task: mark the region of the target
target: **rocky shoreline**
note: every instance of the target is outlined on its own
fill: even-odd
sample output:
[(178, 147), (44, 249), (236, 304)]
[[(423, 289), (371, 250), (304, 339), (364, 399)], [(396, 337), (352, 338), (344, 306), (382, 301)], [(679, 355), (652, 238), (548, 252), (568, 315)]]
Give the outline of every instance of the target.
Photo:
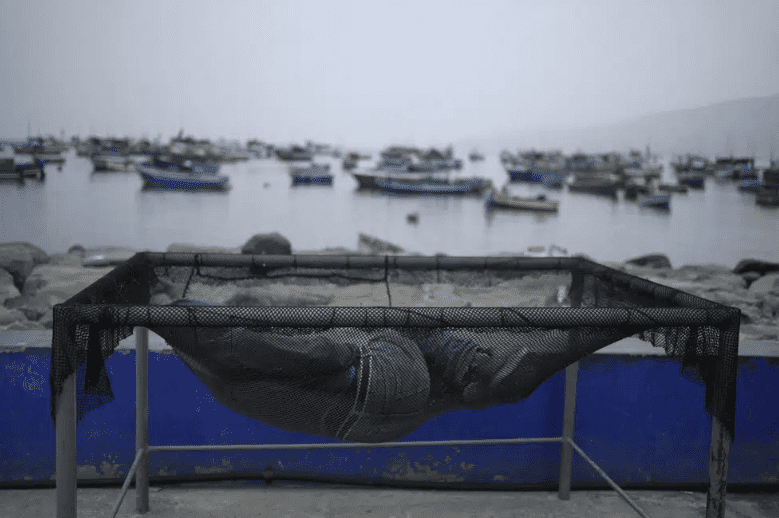
[[(0, 331), (50, 330), (53, 324), (52, 307), (65, 301), (135, 254), (135, 250), (120, 248), (109, 248), (89, 250), (75, 244), (67, 253), (49, 255), (31, 243), (0, 243)], [(733, 269), (715, 265), (689, 265), (673, 268), (666, 256), (656, 254), (636, 258), (622, 263), (603, 263), (607, 266), (723, 304), (740, 308), (742, 312), (741, 340), (779, 341), (779, 264), (745, 258)], [(242, 246), (234, 248), (204, 247), (182, 244), (171, 244), (165, 252), (201, 253), (292, 254), (290, 241), (276, 233), (255, 235)], [(339, 248), (294, 253), (341, 254), (397, 254), (412, 255), (396, 245), (360, 234), (356, 251)]]

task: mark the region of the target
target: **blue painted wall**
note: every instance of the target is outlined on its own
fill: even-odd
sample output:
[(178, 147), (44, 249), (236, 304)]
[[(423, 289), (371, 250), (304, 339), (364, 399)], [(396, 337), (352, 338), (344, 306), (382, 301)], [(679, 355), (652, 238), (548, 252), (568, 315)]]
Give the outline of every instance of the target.
[[(680, 365), (664, 357), (596, 354), (580, 362), (575, 433), (575, 440), (617, 483), (707, 483), (711, 423), (703, 408), (704, 388), (680, 376)], [(559, 469), (559, 445), (533, 445), (316, 451), (211, 452), (153, 452), (150, 457), (151, 475), (262, 471), (269, 465), (278, 472), (287, 471), (356, 476), (371, 479), (484, 482), (556, 483)], [(175, 354), (150, 352), (150, 435), (152, 444), (206, 444), (331, 442), (322, 438), (283, 431), (244, 417), (220, 405)], [(51, 479), (55, 471), (55, 431), (49, 416), (49, 349), (28, 347), (24, 350), (5, 349), (0, 355), (0, 476), (1, 482)], [(779, 391), (778, 367), (775, 358), (745, 357), (740, 360), (738, 383), (737, 439), (730, 449), (729, 480), (730, 484), (779, 484), (779, 413), (775, 400)], [(128, 470), (134, 456), (135, 396), (135, 356), (132, 350), (115, 353), (108, 363), (116, 400), (86, 415), (78, 430), (78, 462), (81, 478), (121, 478)], [(476, 411), (457, 411), (433, 419), (405, 439), (409, 440), (478, 439), (561, 435), (564, 373), (557, 374), (521, 403)], [(573, 484), (602, 484), (601, 478), (575, 454)]]

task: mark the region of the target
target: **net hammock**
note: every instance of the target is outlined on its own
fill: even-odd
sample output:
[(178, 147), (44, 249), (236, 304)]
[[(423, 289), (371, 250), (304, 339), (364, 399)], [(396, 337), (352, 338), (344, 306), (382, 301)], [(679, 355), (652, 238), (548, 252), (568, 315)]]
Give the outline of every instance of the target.
[(581, 259), (306, 256), (234, 256), (211, 254), (163, 254), (141, 253), (63, 304), (55, 306), (51, 373), (52, 419), (65, 377), (76, 373), (78, 417), (114, 398), (105, 362), (134, 326), (144, 326), (163, 338), (220, 403), (237, 412), (285, 430), (356, 442), (385, 442), (402, 438), (436, 415), (459, 409), (475, 409), (521, 401), (557, 372), (601, 348), (632, 335), (646, 341), (682, 363), (682, 375), (706, 385), (705, 411), (719, 419), (734, 438), (736, 373), (740, 311)]

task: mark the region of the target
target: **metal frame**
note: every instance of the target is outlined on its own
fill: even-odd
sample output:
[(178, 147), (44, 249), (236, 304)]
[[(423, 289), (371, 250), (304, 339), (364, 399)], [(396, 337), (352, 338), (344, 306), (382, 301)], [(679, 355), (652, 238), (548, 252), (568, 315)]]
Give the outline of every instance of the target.
[[(570, 499), (572, 475), (572, 454), (575, 450), (642, 518), (649, 517), (573, 440), (578, 372), (578, 361), (566, 368), (563, 428), (561, 437), (472, 440), (430, 441), (373, 443), (295, 444), (268, 445), (260, 444), (236, 445), (215, 445), (149, 446), (148, 409), (148, 329), (139, 326), (135, 330), (136, 345), (136, 454), (111, 513), (112, 518), (116, 516), (134, 477), (136, 486), (136, 511), (141, 514), (149, 511), (149, 470), (148, 456), (151, 451), (240, 450), (267, 450), (381, 448), (439, 446), (526, 444), (539, 443), (561, 443), (561, 457), (558, 498), (562, 500)], [(76, 518), (77, 476), (76, 393), (75, 374), (66, 379), (57, 408), (56, 433), (56, 501), (58, 518)], [(709, 476), (710, 484), (707, 496), (706, 518), (724, 518), (729, 445), (729, 435), (719, 421), (713, 417)]]
[[(364, 443), (254, 445), (215, 445), (150, 446), (148, 423), (148, 328), (136, 326), (136, 454), (111, 515), (116, 516), (134, 476), (136, 484), (136, 511), (142, 514), (149, 510), (149, 469), (148, 456), (150, 451), (328, 449), (514, 444), (547, 443), (561, 443), (561, 458), (558, 497), (562, 500), (569, 500), (572, 477), (572, 455), (575, 450), (641, 517), (648, 517), (630, 498), (573, 440), (578, 372), (578, 362), (566, 367), (563, 429), (561, 437), (521, 438), (510, 439)], [(66, 377), (62, 392), (56, 403), (56, 493), (58, 518), (76, 518), (77, 484), (76, 373)], [(712, 436), (710, 448), (709, 483), (706, 518), (724, 518), (730, 434), (716, 416), (712, 416)], [(393, 263), (409, 263), (403, 266), (433, 265), (438, 268), (448, 261), (462, 258), (404, 258), (392, 257)], [(364, 266), (388, 266), (386, 256), (379, 265), (377, 258), (346, 258), (344, 266)], [(254, 264), (255, 257), (229, 257), (216, 256), (197, 259), (203, 263), (228, 261)], [(578, 306), (581, 294), (581, 277), (575, 276), (571, 289), (572, 307)], [(295, 265), (302, 258), (269, 256), (262, 258), (263, 262)], [(484, 266), (494, 263), (506, 268), (513, 266), (502, 260), (486, 261), (466, 258), (465, 262)], [(532, 263), (534, 267), (559, 268), (562, 262), (557, 259)], [(191, 261), (189, 255), (162, 254), (171, 263)], [(333, 258), (307, 257), (302, 260), (317, 266)], [(150, 254), (154, 258), (161, 254)]]

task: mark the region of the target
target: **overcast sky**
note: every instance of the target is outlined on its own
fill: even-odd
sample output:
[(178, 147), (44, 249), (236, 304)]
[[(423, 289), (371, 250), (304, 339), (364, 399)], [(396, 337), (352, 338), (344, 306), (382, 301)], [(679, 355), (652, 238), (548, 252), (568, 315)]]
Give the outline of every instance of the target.
[(26, 137), (27, 133), (60, 134), (169, 137), (182, 128), (190, 135), (213, 138), (258, 138), (279, 143), (311, 139), (338, 144), (384, 145), (394, 142), (439, 145), (462, 138), (549, 126), (588, 125), (661, 111), (702, 106), (729, 99), (779, 93), (779, 4), (776, 0), (619, 2), (573, 1), (245, 1), (1, 1), (0, 8), (0, 137)]

